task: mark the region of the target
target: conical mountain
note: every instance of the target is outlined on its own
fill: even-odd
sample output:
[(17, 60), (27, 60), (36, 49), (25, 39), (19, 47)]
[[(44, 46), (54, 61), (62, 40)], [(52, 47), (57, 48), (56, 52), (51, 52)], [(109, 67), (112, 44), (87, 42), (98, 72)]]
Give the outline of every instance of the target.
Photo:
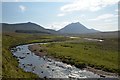
[(59, 30), (60, 33), (64, 33), (73, 34), (81, 34), (90, 33), (99, 32), (97, 30), (91, 29), (86, 28), (85, 26), (78, 22), (74, 23), (72, 23), (67, 25), (63, 28)]

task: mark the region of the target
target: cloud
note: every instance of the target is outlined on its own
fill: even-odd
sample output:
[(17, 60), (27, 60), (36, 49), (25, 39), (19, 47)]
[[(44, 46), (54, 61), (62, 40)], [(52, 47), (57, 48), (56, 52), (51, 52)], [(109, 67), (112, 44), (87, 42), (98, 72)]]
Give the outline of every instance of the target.
[(63, 22), (54, 22), (47, 25), (46, 28), (57, 30), (61, 29), (62, 28), (71, 23), (72, 22), (65, 21)]
[(112, 18), (116, 18), (117, 16), (118, 15), (110, 14), (105, 14), (101, 15), (93, 19), (88, 19), (94, 21), (99, 20), (103, 20)]
[(62, 13), (60, 14), (56, 15), (60, 17), (66, 15)]
[(26, 11), (26, 7), (22, 5), (19, 6), (19, 7), (22, 12)]
[(114, 20), (110, 19), (107, 19), (103, 21), (107, 22), (112, 22)]
[(86, 16), (83, 14), (81, 14), (80, 17), (83, 18)]
[(15, 2), (20, 2), (20, 0), (15, 0)]
[(115, 9), (116, 12), (118, 12), (118, 9)]
[(57, 30), (58, 30), (64, 27), (69, 24), (79, 22), (79, 20), (71, 20), (73, 21), (68, 21), (56, 22), (51, 23), (46, 26), (46, 28)]
[(95, 26), (97, 26), (96, 29), (104, 31), (117, 31), (119, 29), (117, 24), (119, 24), (117, 22), (111, 23), (110, 22), (105, 24), (99, 24)]
[(60, 8), (61, 11), (66, 12), (78, 11), (83, 10), (81, 11), (86, 10), (93, 11), (97, 11), (103, 8), (104, 7), (109, 6), (107, 5), (112, 5), (118, 3), (119, 0), (76, 0), (73, 2), (65, 5)]
[(119, 13), (120, 11), (120, 9), (115, 9), (115, 11)]

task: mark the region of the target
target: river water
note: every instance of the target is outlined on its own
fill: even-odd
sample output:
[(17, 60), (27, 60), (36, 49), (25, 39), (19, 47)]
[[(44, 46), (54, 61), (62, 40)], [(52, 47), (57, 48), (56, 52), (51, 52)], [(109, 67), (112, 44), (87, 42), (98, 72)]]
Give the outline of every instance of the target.
[(49, 78), (99, 78), (100, 76), (96, 74), (95, 74), (92, 72), (76, 68), (75, 66), (72, 66), (62, 62), (54, 60), (55, 59), (51, 59), (45, 56), (44, 57), (40, 57), (36, 55), (28, 49), (28, 46), (30, 45), (34, 45), (32, 44), (28, 44), (26, 45), (21, 45), (11, 49), (12, 52), (15, 57), (17, 57), (17, 58), (19, 62), (19, 67), (23, 69), (24, 69), (24, 71), (28, 72), (32, 72), (36, 74), (42, 78), (46, 78), (44, 77)]

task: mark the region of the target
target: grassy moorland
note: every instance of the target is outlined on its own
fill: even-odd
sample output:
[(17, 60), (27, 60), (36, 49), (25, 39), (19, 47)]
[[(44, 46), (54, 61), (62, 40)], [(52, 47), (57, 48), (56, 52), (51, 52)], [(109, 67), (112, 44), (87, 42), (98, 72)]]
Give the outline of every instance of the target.
[(21, 44), (33, 43), (42, 42), (50, 42), (55, 41), (53, 42), (57, 41), (61, 41), (66, 40), (68, 39), (61, 36), (57, 36), (51, 35), (53, 36), (47, 35), (40, 35), (30, 34), (14, 33), (3, 33), (2, 38), (2, 72), (3, 72), (2, 74), (3, 78), (34, 78), (38, 77), (37, 75), (27, 72), (24, 71), (18, 67), (18, 64), (20, 63), (18, 63), (16, 58), (12, 56), (12, 53), (10, 52), (10, 48)]
[(11, 51), (10, 53), (10, 49), (13, 45), (14, 46), (18, 44), (20, 44), (27, 41), (26, 40), (25, 37), (26, 39), (29, 35), (30, 36), (32, 35), (17, 34), (17, 37), (16, 34), (3, 34), (2, 41), (2, 77), (5, 78), (35, 78), (38, 76), (31, 73), (24, 72), (23, 70), (18, 67), (18, 63), (16, 59), (16, 58), (13, 57)]
[(42, 45), (44, 46), (48, 49), (47, 50), (48, 55), (53, 56), (60, 59), (64, 62), (74, 65), (79, 68), (83, 68), (87, 66), (94, 67), (92, 68), (99, 69), (104, 71), (118, 73), (120, 70), (118, 67), (118, 39), (116, 38), (111, 38), (107, 39), (107, 38), (102, 42), (87, 41), (81, 40), (83, 39), (71, 42), (54, 43), (46, 44)]
[(117, 47), (118, 42), (117, 39), (113, 38), (115, 39), (105, 39), (105, 41), (103, 42), (91, 42), (85, 41), (80, 38), (81, 39), (71, 39), (67, 37), (52, 35), (39, 35), (31, 34), (13, 33), (3, 33), (2, 38), (2, 74), (3, 78), (38, 78), (38, 76), (32, 73), (26, 72), (19, 68), (18, 65), (20, 63), (18, 63), (16, 58), (12, 56), (12, 53), (10, 52), (10, 48), (15, 46), (17, 45), (30, 43), (45, 42), (51, 42), (64, 41), (61, 43), (52, 43), (44, 45), (42, 45), (47, 47), (48, 56), (49, 55), (51, 55), (62, 60), (64, 62), (69, 63), (81, 68), (86, 66), (87, 65), (95, 68), (100, 69), (107, 71), (113, 72), (117, 72), (119, 71), (118, 66), (118, 45)]

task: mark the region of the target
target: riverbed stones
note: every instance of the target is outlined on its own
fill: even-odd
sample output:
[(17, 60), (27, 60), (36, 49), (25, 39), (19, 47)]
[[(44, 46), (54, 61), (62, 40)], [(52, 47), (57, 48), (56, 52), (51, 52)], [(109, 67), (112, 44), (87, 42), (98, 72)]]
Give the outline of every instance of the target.
[(47, 66), (47, 68), (50, 68), (50, 66)]
[[(85, 70), (85, 71), (82, 70), (77, 68), (74, 66), (66, 66), (69, 65), (62, 62), (55, 60), (51, 58), (50, 59), (45, 56), (46, 57), (41, 56), (43, 57), (39, 57), (39, 56), (34, 54), (33, 52), (32, 54), (28, 48), (28, 45), (22, 45), (19, 47), (24, 49), (20, 51), (18, 49), (15, 53), (13, 52), (14, 55), (18, 57), (19, 63), (21, 64), (21, 68), (22, 68), (26, 71), (32, 72), (37, 74), (41, 77), (43, 78), (45, 76), (50, 77), (59, 78), (61, 77), (66, 78), (67, 75), (67, 78), (69, 74), (71, 74), (73, 78), (75, 76), (75, 78), (78, 77), (79, 74), (79, 78), (84, 78), (82, 77), (81, 76), (81, 75), (85, 77), (85, 76), (90, 78), (91, 77), (96, 77), (96, 78), (100, 76), (98, 75), (97, 75), (88, 71)], [(26, 56), (22, 53), (28, 54), (26, 53), (31, 53), (31, 55), (28, 55)], [(74, 74), (75, 72), (75, 70), (76, 72), (77, 70), (76, 75), (72, 75), (72, 73)], [(26, 58), (23, 59), (24, 55)], [(103, 76), (101, 75), (101, 77), (105, 77)], [(46, 59), (43, 59), (44, 58)], [(78, 72), (80, 73), (77, 73)]]
[(24, 59), (26, 57), (19, 57), (20, 59)]

